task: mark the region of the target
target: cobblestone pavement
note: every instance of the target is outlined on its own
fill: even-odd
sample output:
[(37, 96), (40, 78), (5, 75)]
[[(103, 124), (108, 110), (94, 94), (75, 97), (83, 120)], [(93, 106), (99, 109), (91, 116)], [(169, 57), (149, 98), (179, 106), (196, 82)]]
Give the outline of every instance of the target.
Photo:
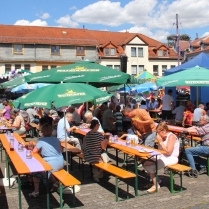
[[(115, 202), (115, 178), (105, 173), (104, 177), (100, 183), (96, 183), (90, 178), (89, 165), (84, 165), (85, 175), (85, 179), (82, 179), (82, 175), (78, 167), (77, 159), (75, 158), (73, 165), (73, 169), (70, 173), (80, 180), (82, 183), (80, 192), (76, 194), (76, 199), (75, 208), (94, 209), (103, 209), (101, 208), (114, 209), (144, 208), (155, 209), (181, 209), (185, 208), (190, 209), (205, 209), (209, 208), (209, 178), (205, 173), (197, 178), (190, 178), (184, 174), (183, 179), (184, 192), (173, 194), (169, 193), (169, 176), (164, 174), (163, 171), (159, 171), (159, 176), (162, 181), (160, 192), (154, 194), (144, 195), (147, 191), (142, 187), (149, 182), (145, 173), (139, 167), (139, 196), (134, 198), (134, 179), (130, 181), (130, 198), (127, 200), (123, 200), (126, 196), (126, 184), (122, 180), (119, 184), (119, 196), (122, 201)], [(28, 193), (34, 190), (32, 188), (22, 187), (22, 209), (46, 209), (46, 193), (45, 186), (41, 185), (40, 194), (39, 198), (29, 198)], [(17, 183), (10, 189), (7, 187), (0, 187), (1, 191), (0, 198), (0, 209), (14, 209), (18, 208), (18, 196)], [(57, 192), (50, 195), (50, 201), (51, 209), (59, 208), (59, 196)], [(72, 199), (72, 195), (64, 195), (65, 206), (73, 207)], [(5, 163), (0, 163), (1, 170), (0, 171), (0, 178), (3, 178)], [(110, 157), (114, 158), (114, 154), (114, 150), (109, 149), (110, 153)], [(176, 174), (175, 179), (176, 185), (179, 185), (179, 178)], [(25, 177), (22, 177), (22, 181), (25, 182)], [(121, 165), (123, 156), (121, 155)], [(114, 164), (114, 159), (112, 161)]]

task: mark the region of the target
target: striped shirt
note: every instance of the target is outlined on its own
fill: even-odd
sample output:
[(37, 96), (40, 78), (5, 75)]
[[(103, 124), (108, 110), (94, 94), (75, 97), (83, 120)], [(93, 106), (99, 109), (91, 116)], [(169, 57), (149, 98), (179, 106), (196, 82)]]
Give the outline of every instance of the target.
[(200, 127), (196, 127), (196, 129), (198, 133), (201, 137), (204, 145), (209, 145), (209, 123), (205, 124), (205, 125)]
[(103, 141), (105, 140), (104, 136), (100, 133), (99, 132), (95, 132), (89, 131), (91, 132), (88, 132), (84, 139), (83, 144), (83, 148), (84, 158), (87, 162), (92, 163), (93, 163), (101, 161), (102, 148), (101, 147), (101, 141)]

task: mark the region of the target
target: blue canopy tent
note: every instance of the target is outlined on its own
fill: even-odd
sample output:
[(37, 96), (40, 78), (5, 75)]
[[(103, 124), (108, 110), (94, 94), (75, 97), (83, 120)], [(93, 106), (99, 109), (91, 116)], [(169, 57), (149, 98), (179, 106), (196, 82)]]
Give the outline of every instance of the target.
[[(169, 70), (164, 71), (164, 75), (170, 75), (187, 69), (190, 68), (194, 67), (198, 65), (200, 67), (208, 68), (209, 71), (209, 55), (203, 52), (199, 54), (192, 59), (180, 65)], [(205, 103), (208, 102), (209, 102), (209, 87), (197, 87), (199, 88), (194, 87), (190, 87), (190, 98), (192, 101), (196, 101), (197, 100)], [(175, 92), (175, 87), (169, 88), (170, 87), (166, 87), (166, 93), (168, 89), (173, 89), (173, 92)], [(198, 98), (195, 97), (198, 95)]]
[(183, 70), (197, 66), (207, 68), (209, 68), (209, 55), (205, 53), (204, 54), (203, 52), (199, 54), (192, 59), (180, 65), (165, 71), (164, 72), (165, 77), (167, 75), (168, 75), (178, 72), (183, 71)]

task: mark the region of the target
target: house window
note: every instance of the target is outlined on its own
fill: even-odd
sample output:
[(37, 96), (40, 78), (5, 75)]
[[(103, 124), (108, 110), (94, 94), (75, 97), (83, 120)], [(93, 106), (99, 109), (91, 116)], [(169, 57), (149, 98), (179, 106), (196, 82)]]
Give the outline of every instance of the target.
[(47, 65), (43, 65), (42, 67), (42, 71), (48, 70), (48, 66)]
[(52, 65), (51, 68), (52, 70), (52, 68), (56, 68), (57, 66), (56, 65)]
[(163, 51), (161, 50), (159, 50), (157, 51), (158, 57), (162, 57), (163, 55)]
[(167, 69), (167, 65), (162, 65), (162, 71), (168, 70)]
[(174, 65), (169, 66), (172, 68), (177, 67)]
[(115, 48), (105, 48), (105, 49), (104, 53), (105, 51), (105, 56), (115, 56), (116, 54)]
[(112, 68), (113, 68), (113, 65), (106, 65), (107, 67)]
[(143, 57), (143, 48), (139, 47), (138, 50), (138, 57)]
[(133, 75), (137, 75), (137, 65), (131, 65), (131, 74)]
[(60, 46), (56, 46), (55, 45), (51, 46), (51, 55), (60, 55)]
[(24, 69), (30, 71), (30, 64), (25, 64), (24, 67)]
[(140, 73), (144, 71), (144, 65), (140, 65), (138, 66), (139, 72)]
[(17, 69), (21, 69), (21, 64), (15, 64), (15, 71)]
[(159, 75), (158, 66), (159, 65), (153, 65), (153, 74), (154, 76), (158, 76)]
[(167, 50), (163, 50), (163, 56), (166, 57), (167, 55)]
[(11, 72), (11, 64), (5, 64), (5, 73), (7, 73)]
[(114, 65), (114, 69), (118, 70), (119, 72), (120, 70), (120, 65)]
[(85, 47), (79, 46), (77, 46), (76, 49), (76, 56), (85, 56)]
[(13, 47), (13, 54), (23, 54), (23, 45), (21, 44), (14, 44)]
[(136, 47), (131, 47), (131, 57), (136, 57)]

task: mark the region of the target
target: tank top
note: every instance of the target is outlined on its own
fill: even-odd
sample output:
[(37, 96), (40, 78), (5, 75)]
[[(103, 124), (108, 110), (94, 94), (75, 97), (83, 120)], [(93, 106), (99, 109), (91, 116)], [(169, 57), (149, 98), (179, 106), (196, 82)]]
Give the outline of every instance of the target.
[[(176, 135), (171, 132), (169, 133), (168, 134), (165, 141), (163, 141), (163, 143), (166, 147), (167, 146), (168, 140), (170, 135), (174, 135), (174, 136), (176, 139), (174, 146), (173, 152), (169, 156), (177, 157), (178, 159), (179, 154), (180, 144), (178, 139)], [(164, 155), (167, 156), (169, 155)]]
[[(25, 124), (24, 120), (22, 116), (19, 115), (15, 117), (20, 119), (20, 127), (15, 129), (21, 131), (26, 131)], [(16, 118), (14, 122), (15, 123), (16, 122)]]

